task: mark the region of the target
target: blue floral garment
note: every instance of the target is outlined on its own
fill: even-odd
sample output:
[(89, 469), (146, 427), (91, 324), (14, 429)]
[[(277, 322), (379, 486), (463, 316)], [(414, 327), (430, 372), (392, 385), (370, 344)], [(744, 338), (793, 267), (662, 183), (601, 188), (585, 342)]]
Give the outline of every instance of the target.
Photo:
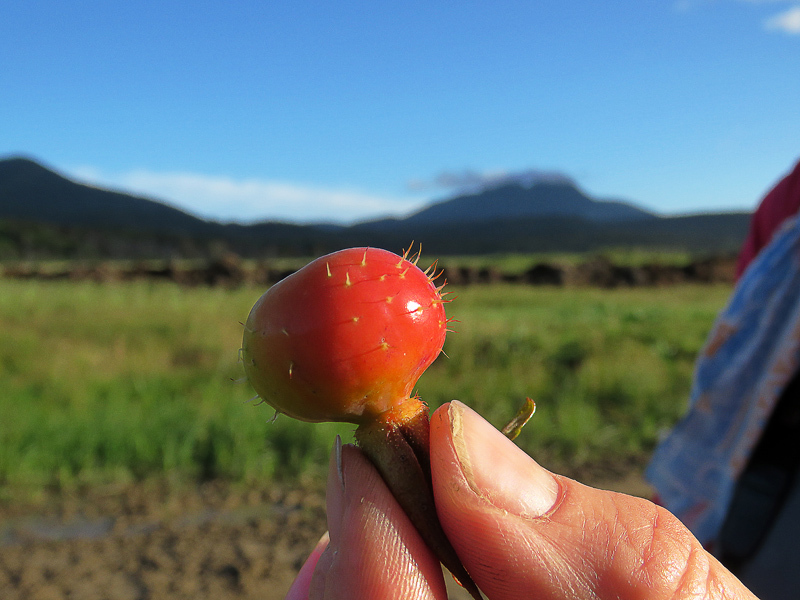
[(697, 363), (688, 412), (657, 448), (645, 475), (657, 492), (663, 505), (680, 519), (704, 545), (715, 539), (725, 518), (736, 482), (761, 434), (782, 391), (800, 367), (800, 216), (788, 219), (742, 275), (727, 306), (718, 317)]

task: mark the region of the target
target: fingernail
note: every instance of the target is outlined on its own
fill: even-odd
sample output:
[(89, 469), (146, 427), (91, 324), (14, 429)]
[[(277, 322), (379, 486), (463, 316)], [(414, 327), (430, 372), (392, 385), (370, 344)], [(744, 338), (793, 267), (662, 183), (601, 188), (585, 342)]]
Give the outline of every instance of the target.
[(338, 433), (335, 439), (334, 450), (334, 455), (336, 467), (336, 470), (341, 487), (342, 491), (344, 491), (345, 487), (343, 467), (342, 462), (342, 443), (341, 438)]
[(520, 516), (532, 518), (542, 516), (552, 509), (558, 498), (559, 486), (553, 475), (539, 465), (510, 440), (474, 411), (459, 401), (451, 401), (449, 408), (454, 448), (467, 481), (474, 492), (498, 508)]
[(345, 477), (345, 468), (343, 464), (343, 446), (340, 438), (337, 434), (330, 458), (326, 498), (328, 527), (333, 538), (337, 537), (344, 509)]

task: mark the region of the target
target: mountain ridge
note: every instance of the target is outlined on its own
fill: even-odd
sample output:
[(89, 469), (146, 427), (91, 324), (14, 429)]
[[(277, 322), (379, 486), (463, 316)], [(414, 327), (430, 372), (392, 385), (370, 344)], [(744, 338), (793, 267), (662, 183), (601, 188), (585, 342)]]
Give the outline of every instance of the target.
[(247, 224), (223, 223), (207, 220), (155, 200), (95, 187), (73, 181), (24, 156), (0, 160), (0, 219), (5, 223), (0, 230), (0, 257), (12, 255), (36, 254), (36, 248), (23, 248), (34, 227), (39, 238), (49, 238), (56, 254), (72, 247), (74, 253), (89, 253), (80, 235), (88, 236), (99, 253), (112, 252), (140, 256), (147, 245), (158, 246), (158, 254), (186, 255), (222, 246), (245, 256), (300, 254), (318, 254), (348, 246), (373, 245), (397, 251), (415, 240), (424, 243), (427, 250), (439, 253), (464, 254), (503, 252), (592, 251), (613, 245), (686, 249), (698, 252), (734, 252), (742, 242), (749, 222), (749, 213), (722, 213), (668, 217), (657, 215), (628, 202), (595, 200), (567, 181), (526, 184), (513, 182), (435, 202), (407, 217), (358, 222), (350, 225), (298, 224), (270, 221)]
[[(595, 221), (612, 221), (657, 218), (656, 215), (627, 202), (592, 199), (570, 182), (539, 182), (527, 185), (515, 181), (495, 186), (489, 187), (473, 193), (460, 194), (450, 199), (436, 202), (405, 218), (407, 222), (479, 220), (498, 218), (516, 218), (538, 216), (575, 216)], [(462, 218), (463, 213), (468, 213), (468, 217)]]
[(36, 221), (68, 226), (96, 226), (130, 228), (146, 228), (157, 232), (166, 231), (187, 233), (201, 229), (207, 221), (159, 201), (122, 192), (109, 190), (76, 182), (30, 159), (21, 156), (0, 160), (0, 218)]

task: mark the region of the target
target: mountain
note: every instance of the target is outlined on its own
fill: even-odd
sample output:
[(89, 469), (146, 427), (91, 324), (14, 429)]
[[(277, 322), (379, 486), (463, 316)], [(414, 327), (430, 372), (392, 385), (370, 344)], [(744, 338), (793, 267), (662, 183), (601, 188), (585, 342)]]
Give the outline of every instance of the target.
[(24, 221), (44, 222), (57, 225), (91, 227), (115, 228), (177, 234), (195, 234), (210, 230), (207, 222), (182, 211), (153, 200), (98, 188), (74, 182), (27, 158), (13, 158), (0, 161), (0, 218)]
[(75, 257), (150, 258), (205, 256), (222, 248), (247, 256), (317, 255), (348, 246), (367, 245), (399, 251), (415, 240), (434, 254), (477, 254), (503, 252), (596, 251), (610, 247), (632, 247), (687, 250), (702, 253), (736, 252), (746, 233), (750, 217), (746, 212), (670, 217), (659, 216), (625, 202), (594, 200), (568, 182), (544, 182), (527, 186), (511, 183), (437, 202), (408, 217), (365, 222), (347, 226), (321, 224), (303, 225), (275, 222), (246, 225), (207, 221), (157, 201), (76, 183), (26, 158), (0, 159), (0, 258)]
[(497, 219), (516, 219), (532, 217), (577, 217), (592, 221), (609, 222), (653, 219), (657, 216), (631, 204), (618, 201), (604, 201), (591, 199), (570, 182), (542, 182), (527, 186), (515, 182), (460, 196), (434, 204), (408, 217), (405, 221), (412, 223), (476, 222)]

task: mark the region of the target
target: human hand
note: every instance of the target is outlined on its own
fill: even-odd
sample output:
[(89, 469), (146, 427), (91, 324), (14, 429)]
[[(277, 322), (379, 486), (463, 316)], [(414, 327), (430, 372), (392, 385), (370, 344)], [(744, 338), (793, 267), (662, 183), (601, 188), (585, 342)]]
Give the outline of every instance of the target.
[[(594, 489), (545, 470), (475, 412), (455, 400), (437, 409), (431, 417), (431, 463), (437, 511), (443, 527), (474, 581), (491, 600), (592, 598), (599, 599), (756, 598), (704, 548), (671, 513), (645, 500), (621, 494)], [(341, 599), (445, 600), (447, 596), (439, 562), (425, 545), (368, 460), (354, 447), (337, 444), (331, 460), (327, 497), (330, 538), (324, 536), (299, 574), (286, 600)]]

